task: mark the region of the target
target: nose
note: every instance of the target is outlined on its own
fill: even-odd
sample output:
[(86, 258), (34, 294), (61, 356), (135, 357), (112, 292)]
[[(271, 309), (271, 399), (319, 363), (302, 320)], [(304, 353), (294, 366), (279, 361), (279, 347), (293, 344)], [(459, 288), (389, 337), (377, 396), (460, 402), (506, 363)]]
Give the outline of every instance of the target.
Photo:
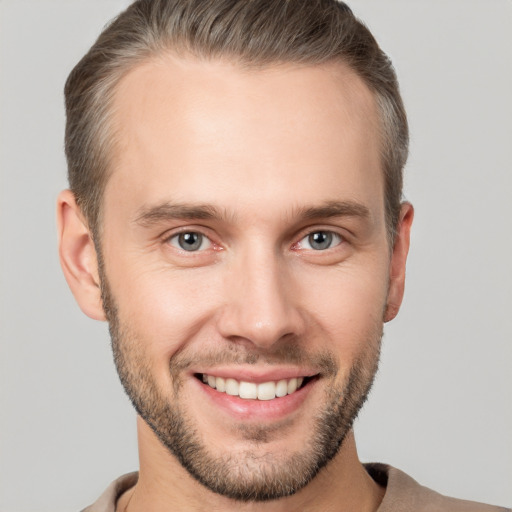
[(219, 333), (225, 338), (233, 341), (249, 343), (259, 348), (269, 350), (285, 338), (302, 336), (305, 328), (305, 321), (298, 303), (299, 299), (296, 280), (284, 261), (272, 251), (260, 251), (257, 253), (245, 254), (230, 265), (223, 289), (225, 300), (218, 322)]

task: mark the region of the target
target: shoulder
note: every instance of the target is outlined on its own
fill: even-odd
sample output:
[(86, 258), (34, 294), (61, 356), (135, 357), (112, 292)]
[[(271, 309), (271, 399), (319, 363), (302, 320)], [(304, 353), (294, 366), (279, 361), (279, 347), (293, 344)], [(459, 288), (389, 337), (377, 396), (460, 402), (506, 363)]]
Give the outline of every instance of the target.
[(100, 497), (91, 505), (82, 510), (81, 512), (115, 512), (117, 500), (123, 493), (135, 485), (138, 479), (138, 472), (133, 472), (124, 475), (115, 480), (108, 486)]
[(400, 470), (384, 464), (365, 464), (365, 468), (375, 481), (386, 487), (386, 492), (378, 512), (440, 512), (444, 511), (455, 512), (511, 512), (510, 508), (503, 508), (444, 496), (428, 488), (421, 485), (412, 478)]

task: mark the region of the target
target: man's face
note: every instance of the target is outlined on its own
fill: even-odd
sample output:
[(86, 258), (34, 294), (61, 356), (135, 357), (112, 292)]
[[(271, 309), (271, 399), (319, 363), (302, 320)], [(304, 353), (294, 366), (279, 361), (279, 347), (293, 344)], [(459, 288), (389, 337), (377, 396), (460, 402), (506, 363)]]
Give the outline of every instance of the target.
[(114, 169), (105, 191), (102, 242), (103, 278), (116, 362), (123, 384), (141, 416), (194, 477), (214, 491), (239, 499), (268, 499), (290, 494), (305, 485), (336, 453), (370, 387), (376, 370), (389, 282), (390, 251), (386, 234), (383, 182), (379, 156), (378, 118), (372, 94), (352, 72), (340, 65), (309, 67), (284, 66), (246, 72), (228, 63), (182, 60), (166, 57), (138, 66), (122, 80), (115, 99), (114, 118), (117, 140)]

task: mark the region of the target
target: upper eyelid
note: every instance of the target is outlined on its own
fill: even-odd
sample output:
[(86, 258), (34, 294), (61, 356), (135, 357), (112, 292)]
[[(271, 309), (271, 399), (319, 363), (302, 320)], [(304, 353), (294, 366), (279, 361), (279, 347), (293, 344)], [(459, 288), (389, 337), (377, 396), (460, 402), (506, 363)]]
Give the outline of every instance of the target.
[(300, 242), (313, 234), (321, 232), (324, 233), (329, 233), (338, 237), (339, 237), (340, 241), (341, 242), (342, 242), (346, 241), (346, 237), (345, 237), (337, 231), (324, 229), (316, 229), (306, 233), (303, 237), (302, 235), (298, 241), (299, 242)]
[(309, 226), (311, 227), (304, 228), (299, 231), (298, 235), (296, 235), (296, 240), (299, 241), (312, 234), (320, 232), (332, 233), (338, 236), (343, 240), (346, 241), (351, 232), (346, 229), (342, 228), (337, 228), (330, 226)]
[(184, 233), (197, 233), (202, 235), (209, 239), (213, 243), (211, 232), (211, 229), (204, 226), (180, 226), (165, 230), (159, 237), (164, 241)]

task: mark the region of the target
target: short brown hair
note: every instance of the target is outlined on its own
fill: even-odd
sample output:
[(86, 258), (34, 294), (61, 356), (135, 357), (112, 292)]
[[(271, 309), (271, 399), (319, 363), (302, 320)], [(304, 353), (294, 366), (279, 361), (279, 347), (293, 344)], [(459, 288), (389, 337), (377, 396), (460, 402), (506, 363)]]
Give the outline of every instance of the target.
[(94, 236), (99, 233), (103, 191), (108, 179), (114, 134), (109, 128), (110, 107), (119, 80), (138, 63), (163, 52), (183, 52), (204, 58), (229, 58), (243, 66), (261, 66), (284, 62), (303, 64), (320, 64), (325, 62), (342, 61), (359, 75), (375, 96), (379, 111), (382, 137), (381, 148), (385, 187), (386, 221), (391, 241), (398, 225), (403, 181), (403, 169), (408, 155), (408, 126), (395, 72), (390, 61), (365, 25), (359, 21), (345, 3), (334, 0), (137, 0), (108, 25), (88, 52), (73, 69), (66, 82), (65, 91), (67, 117), (65, 143), (70, 186)]

